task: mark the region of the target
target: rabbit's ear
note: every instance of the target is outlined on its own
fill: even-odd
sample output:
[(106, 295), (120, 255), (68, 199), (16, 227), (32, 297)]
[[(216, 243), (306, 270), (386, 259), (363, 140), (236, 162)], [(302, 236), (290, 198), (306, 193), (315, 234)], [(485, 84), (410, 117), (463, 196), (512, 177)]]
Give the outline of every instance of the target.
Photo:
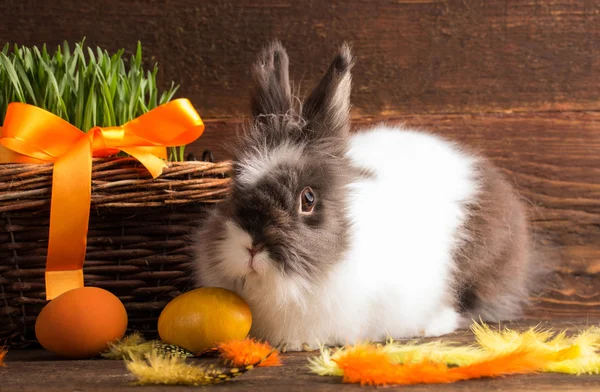
[(255, 118), (264, 115), (273, 115), (286, 114), (292, 107), (292, 98), (289, 77), (289, 60), (286, 51), (279, 41), (275, 41), (263, 49), (253, 67), (254, 91), (251, 101), (252, 112)]
[(349, 45), (344, 43), (328, 70), (315, 89), (306, 100), (303, 105), (302, 115), (308, 122), (308, 131), (312, 132), (315, 138), (345, 137), (349, 131), (350, 115), (351, 71), (354, 61)]

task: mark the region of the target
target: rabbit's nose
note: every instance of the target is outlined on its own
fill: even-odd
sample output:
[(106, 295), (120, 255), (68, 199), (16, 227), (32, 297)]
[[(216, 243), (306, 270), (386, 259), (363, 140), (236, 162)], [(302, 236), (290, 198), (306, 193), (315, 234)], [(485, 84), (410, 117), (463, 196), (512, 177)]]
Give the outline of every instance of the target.
[(252, 257), (253, 257), (264, 248), (261, 246), (254, 246), (250, 248), (247, 248), (248, 251), (251, 256)]

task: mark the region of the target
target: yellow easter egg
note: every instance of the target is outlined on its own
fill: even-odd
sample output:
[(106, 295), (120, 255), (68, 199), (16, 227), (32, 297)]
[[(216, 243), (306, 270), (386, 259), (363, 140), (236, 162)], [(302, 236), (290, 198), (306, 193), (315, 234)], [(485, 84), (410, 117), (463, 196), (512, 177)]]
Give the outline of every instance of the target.
[(36, 320), (35, 329), (36, 339), (45, 349), (63, 357), (72, 358), (88, 358), (96, 356), (108, 349), (109, 343), (121, 339), (126, 332), (128, 317), (123, 303), (113, 294), (103, 289), (92, 287), (82, 287), (65, 292), (48, 303), (39, 314)]
[(252, 316), (248, 304), (239, 296), (235, 293), (226, 289), (211, 287), (203, 287), (185, 293), (177, 297), (167, 304), (159, 316), (158, 325), (158, 332), (160, 337), (164, 342), (182, 347), (194, 353), (200, 353), (207, 349), (215, 347), (218, 343), (233, 340), (240, 340), (246, 338), (250, 330), (252, 322)]

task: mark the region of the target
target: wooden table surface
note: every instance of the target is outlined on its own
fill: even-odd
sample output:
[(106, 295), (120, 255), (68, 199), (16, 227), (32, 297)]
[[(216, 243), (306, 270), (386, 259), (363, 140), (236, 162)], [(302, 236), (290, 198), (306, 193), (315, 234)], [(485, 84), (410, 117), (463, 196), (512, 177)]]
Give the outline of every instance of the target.
[[(199, 390), (195, 387), (179, 387), (149, 386), (141, 387), (132, 385), (133, 379), (128, 373), (121, 361), (99, 360), (87, 360), (67, 361), (58, 359), (43, 350), (31, 349), (29, 350), (14, 350), (9, 353), (5, 367), (0, 368), (0, 392), (17, 391), (139, 391), (150, 392), (167, 390), (172, 391)], [(258, 368), (232, 381), (220, 385), (208, 387), (223, 391), (233, 390), (238, 391), (324, 391), (357, 390), (361, 386), (341, 384), (340, 378), (312, 375), (307, 368), (307, 358), (318, 353), (295, 353), (283, 355), (284, 365), (280, 367)], [(444, 385), (422, 385), (387, 388), (393, 390), (422, 391), (487, 391), (492, 390), (515, 391), (585, 391), (600, 390), (600, 375), (584, 375), (580, 376), (556, 374), (537, 374), (533, 375), (512, 376), (496, 379), (466, 381)], [(522, 330), (538, 323), (541, 327), (574, 332), (582, 330), (587, 326), (600, 324), (600, 319), (567, 321), (539, 321), (533, 320), (503, 324), (509, 328)], [(462, 342), (472, 342), (473, 336), (468, 330), (463, 330), (442, 338)]]

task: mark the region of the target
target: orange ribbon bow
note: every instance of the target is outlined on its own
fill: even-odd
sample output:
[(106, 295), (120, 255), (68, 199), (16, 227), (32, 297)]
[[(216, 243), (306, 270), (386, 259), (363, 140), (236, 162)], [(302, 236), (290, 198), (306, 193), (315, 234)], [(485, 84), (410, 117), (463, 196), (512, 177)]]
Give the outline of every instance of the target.
[(48, 111), (31, 105), (16, 102), (9, 104), (3, 126), (0, 130), (0, 163), (54, 163), (53, 172), (49, 238), (45, 277), (46, 283), (46, 298), (50, 300), (71, 289), (83, 287), (83, 266), (86, 250), (91, 194), (92, 157), (102, 157), (112, 155), (122, 151), (134, 157), (144, 165), (154, 178), (160, 176), (166, 165), (163, 159), (167, 158), (166, 147), (186, 145), (200, 137), (204, 130), (204, 124), (188, 99), (178, 99), (160, 106), (121, 126), (101, 128), (95, 127), (85, 133)]

